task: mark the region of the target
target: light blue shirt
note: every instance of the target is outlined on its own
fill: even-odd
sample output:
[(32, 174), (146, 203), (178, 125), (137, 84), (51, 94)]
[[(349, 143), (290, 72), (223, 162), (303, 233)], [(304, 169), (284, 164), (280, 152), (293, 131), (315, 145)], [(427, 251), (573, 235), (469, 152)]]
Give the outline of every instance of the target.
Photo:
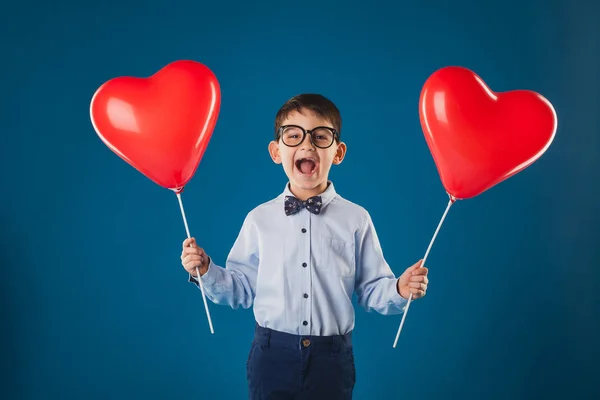
[[(330, 182), (323, 194), (320, 215), (313, 214), (304, 208), (294, 215), (287, 216), (284, 211), (285, 196), (293, 196), (287, 184), (281, 195), (255, 208), (247, 214), (237, 238), (228, 256), (224, 267), (215, 264), (211, 257), (208, 271), (201, 277), (207, 298), (216, 304), (228, 305), (233, 308), (249, 308), (252, 304), (256, 321), (260, 326), (298, 335), (336, 335), (348, 333), (354, 328), (355, 318), (352, 295), (357, 294), (358, 303), (368, 311), (373, 310), (385, 315), (403, 313), (407, 301), (397, 293), (397, 280), (385, 259), (370, 215), (364, 208), (345, 199), (335, 192), (334, 184)], [(198, 286), (198, 281), (191, 274), (188, 280)]]

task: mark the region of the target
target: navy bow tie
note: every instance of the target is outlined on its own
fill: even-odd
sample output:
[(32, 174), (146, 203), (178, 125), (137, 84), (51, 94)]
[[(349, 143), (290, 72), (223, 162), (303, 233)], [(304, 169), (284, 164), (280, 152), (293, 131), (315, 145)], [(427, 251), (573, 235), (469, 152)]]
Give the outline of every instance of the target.
[(310, 212), (314, 214), (319, 214), (321, 209), (322, 203), (321, 196), (315, 196), (311, 197), (304, 201), (300, 200), (293, 196), (285, 196), (285, 212), (288, 216), (299, 212), (302, 208), (306, 208)]

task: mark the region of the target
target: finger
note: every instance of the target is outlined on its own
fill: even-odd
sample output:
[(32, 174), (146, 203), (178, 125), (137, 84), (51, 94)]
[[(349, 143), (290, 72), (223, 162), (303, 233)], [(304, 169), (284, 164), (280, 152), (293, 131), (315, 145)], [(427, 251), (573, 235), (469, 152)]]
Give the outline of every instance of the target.
[(183, 260), (188, 256), (193, 255), (200, 255), (200, 253), (196, 252), (187, 252), (183, 251), (180, 257), (182, 261)]
[(426, 292), (425, 290), (416, 289), (414, 288), (410, 288), (410, 292), (413, 294), (413, 298), (420, 298), (424, 296), (425, 296)]
[(183, 249), (182, 254), (201, 254), (203, 250), (197, 247), (187, 247)]
[(188, 271), (195, 271), (195, 270), (197, 267), (201, 267), (202, 263), (201, 265), (200, 261), (190, 261), (184, 264), (184, 268)]
[(427, 289), (427, 285), (423, 283), (419, 282), (410, 282), (408, 286), (408, 287), (412, 289), (425, 290)]
[(205, 253), (205, 252), (202, 248), (198, 247), (189, 247), (185, 249), (184, 248), (183, 253), (188, 254), (204, 255)]
[(192, 260), (186, 260), (183, 262), (184, 266), (189, 267), (201, 266), (202, 265), (202, 261), (198, 259), (194, 259)]
[(418, 270), (420, 269), (421, 261), (420, 261), (410, 266), (412, 267), (407, 268), (406, 272), (407, 272), (411, 275), (415, 275)]
[(182, 247), (184, 248), (197, 245), (196, 244), (196, 242), (195, 238), (191, 237), (193, 238), (188, 238), (183, 241)]
[(185, 268), (186, 271), (190, 274), (194, 276), (197, 276), (196, 270), (198, 266), (196, 265), (186, 265)]
[(421, 282), (410, 282), (408, 286), (412, 289), (425, 290), (427, 289), (427, 285)]
[(412, 272), (412, 275), (426, 275), (428, 272), (428, 268), (424, 266), (422, 267), (415, 268)]
[(423, 283), (427, 285), (429, 282), (428, 277), (426, 276), (419, 275), (417, 276), (411, 276), (409, 282), (418, 282)]
[(188, 255), (182, 259), (182, 261), (184, 264), (193, 263), (201, 263), (202, 261), (202, 257), (199, 255)]

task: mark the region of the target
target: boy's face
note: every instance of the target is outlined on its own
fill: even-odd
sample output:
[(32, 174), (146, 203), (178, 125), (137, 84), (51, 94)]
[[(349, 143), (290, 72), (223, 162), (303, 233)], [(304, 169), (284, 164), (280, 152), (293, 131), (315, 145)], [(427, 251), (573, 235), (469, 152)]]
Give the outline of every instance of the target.
[[(282, 165), (294, 191), (297, 196), (307, 197), (321, 193), (327, 188), (328, 176), (332, 164), (340, 164), (345, 156), (346, 144), (334, 140), (332, 145), (326, 148), (320, 148), (311, 143), (311, 135), (307, 133), (301, 143), (296, 146), (288, 146), (302, 139), (302, 131), (295, 128), (295, 134), (288, 134), (285, 144), (281, 137), (277, 140), (269, 143), (269, 152), (274, 162)], [(333, 127), (332, 123), (308, 110), (303, 109), (301, 113), (294, 111), (289, 114), (282, 125), (296, 125), (308, 131), (318, 127)], [(315, 134), (315, 142), (322, 145), (326, 139), (326, 135)]]

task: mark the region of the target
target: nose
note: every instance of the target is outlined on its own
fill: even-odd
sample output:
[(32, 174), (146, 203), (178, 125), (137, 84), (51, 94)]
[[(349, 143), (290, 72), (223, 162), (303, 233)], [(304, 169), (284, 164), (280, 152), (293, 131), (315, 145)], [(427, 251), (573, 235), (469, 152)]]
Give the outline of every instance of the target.
[(308, 149), (317, 150), (312, 142), (312, 134), (307, 132), (301, 145), (301, 149), (304, 150)]

